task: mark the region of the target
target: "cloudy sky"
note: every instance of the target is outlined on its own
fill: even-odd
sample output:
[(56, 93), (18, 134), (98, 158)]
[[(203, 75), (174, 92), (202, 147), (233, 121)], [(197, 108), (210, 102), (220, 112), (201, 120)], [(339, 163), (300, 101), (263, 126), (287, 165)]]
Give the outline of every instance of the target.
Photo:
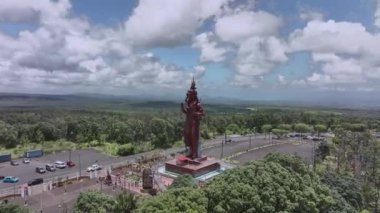
[(0, 92), (17, 92), (59, 94), (82, 93), (95, 93), (121, 95), (163, 95), (183, 96), (193, 76), (197, 79), (199, 91), (205, 96), (263, 100), (295, 100), (345, 97), (351, 99), (376, 96), (380, 91), (380, 0), (334, 0), (330, 1), (290, 0), (145, 0), (135, 1), (115, 0), (0, 0)]

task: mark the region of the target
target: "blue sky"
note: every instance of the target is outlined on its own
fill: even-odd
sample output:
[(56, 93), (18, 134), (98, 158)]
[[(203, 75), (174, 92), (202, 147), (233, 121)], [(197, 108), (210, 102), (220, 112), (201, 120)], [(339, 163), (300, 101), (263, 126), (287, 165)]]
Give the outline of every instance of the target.
[(288, 0), (217, 0), (209, 1), (195, 0), (183, 1), (165, 0), (161, 1), (149, 0), (132, 1), (118, 0), (81, 0), (77, 1), (61, 0), (37, 0), (33, 3), (17, 0), (5, 0), (0, 3), (0, 52), (0, 89), (5, 92), (51, 93), (55, 94), (88, 92), (121, 95), (170, 95), (182, 98), (192, 77), (196, 77), (200, 93), (207, 97), (226, 97), (251, 100), (336, 100), (343, 96), (355, 98), (370, 97), (380, 91), (380, 73), (380, 3), (375, 0), (336, 0), (332, 1)]

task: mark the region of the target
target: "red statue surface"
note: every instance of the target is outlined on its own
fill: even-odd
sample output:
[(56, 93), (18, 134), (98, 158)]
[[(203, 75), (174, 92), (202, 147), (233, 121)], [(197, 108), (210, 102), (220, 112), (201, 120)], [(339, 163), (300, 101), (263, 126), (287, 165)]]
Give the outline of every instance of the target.
[(185, 102), (181, 104), (182, 111), (186, 116), (186, 120), (183, 132), (184, 137), (185, 145), (188, 151), (189, 151), (187, 155), (180, 155), (173, 159), (168, 160), (165, 164), (165, 171), (170, 172), (173, 174), (189, 174), (195, 177), (201, 177), (201, 176), (211, 172), (220, 170), (221, 167), (219, 162), (217, 160), (208, 158), (207, 156), (202, 156), (200, 152), (200, 122), (204, 114), (203, 109), (199, 100), (197, 94), (194, 78), (193, 78), (190, 89), (187, 92)]
[(203, 109), (197, 95), (194, 78), (193, 78), (190, 89), (187, 92), (187, 97), (186, 95), (185, 103), (181, 103), (182, 112), (186, 115), (186, 120), (183, 135), (184, 133), (184, 137), (185, 145), (189, 150), (187, 157), (192, 159), (196, 159), (201, 157), (200, 148), (200, 135), (199, 128), (201, 119), (204, 114)]

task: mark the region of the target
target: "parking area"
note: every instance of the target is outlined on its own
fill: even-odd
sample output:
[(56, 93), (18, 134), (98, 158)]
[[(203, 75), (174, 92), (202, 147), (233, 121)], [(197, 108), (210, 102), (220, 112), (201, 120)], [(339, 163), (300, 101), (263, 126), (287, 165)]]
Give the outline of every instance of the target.
[(239, 140), (234, 142), (224, 144), (223, 147), (223, 152), (222, 150), (222, 146), (221, 144), (217, 146), (209, 148), (203, 149), (201, 154), (212, 157), (219, 158), (222, 156), (222, 151), (223, 153), (223, 157), (229, 156), (239, 152), (247, 150), (251, 148), (257, 147), (265, 145), (268, 145), (272, 143), (282, 142), (286, 140), (290, 140), (291, 139), (275, 140), (270, 140), (269, 138), (265, 139), (264, 137), (251, 137), (251, 143), (249, 137), (244, 136), (244, 137), (239, 138)]
[[(69, 160), (70, 156), (70, 151), (65, 151), (58, 153), (50, 154), (37, 158), (32, 158), (30, 163), (26, 164), (22, 163), (22, 159), (18, 159), (19, 165), (17, 166), (13, 166), (8, 162), (4, 163), (0, 163), (0, 176), (15, 176), (19, 178), (19, 182), (17, 184), (27, 183), (30, 179), (39, 178), (47, 179), (55, 177), (63, 177), (66, 175), (78, 172), (81, 170), (81, 172), (85, 172), (86, 168), (96, 162), (101, 165), (106, 164), (110, 164), (122, 160), (115, 157), (108, 156), (101, 153), (95, 150), (91, 149), (87, 149), (85, 150), (79, 150), (71, 151), (71, 159), (76, 165), (73, 167), (67, 167), (63, 169), (58, 169), (54, 172), (47, 171), (43, 174), (36, 173), (36, 167), (41, 166), (44, 168), (46, 164), (52, 164), (56, 161), (61, 161), (65, 162)], [(9, 183), (4, 183), (0, 182), (0, 189), (1, 189), (13, 186), (13, 184)]]
[(271, 153), (277, 153), (296, 154), (304, 159), (305, 162), (310, 163), (312, 162), (313, 150), (314, 146), (313, 142), (308, 141), (306, 142), (299, 143), (283, 144), (269, 147), (256, 150), (242, 154), (232, 159), (233, 160), (237, 161), (242, 164), (250, 161), (262, 159), (268, 154)]

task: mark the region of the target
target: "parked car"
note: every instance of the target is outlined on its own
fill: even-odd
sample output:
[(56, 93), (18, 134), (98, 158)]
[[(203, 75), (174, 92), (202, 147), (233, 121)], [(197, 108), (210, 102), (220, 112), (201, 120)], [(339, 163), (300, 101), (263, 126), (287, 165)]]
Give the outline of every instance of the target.
[(41, 184), (43, 183), (43, 179), (41, 178), (35, 178), (37, 179), (33, 179), (28, 182), (28, 186), (31, 186)]
[(24, 158), (23, 161), (24, 164), (29, 164), (30, 163), (30, 159), (28, 158)]
[(42, 167), (36, 167), (36, 172), (41, 174), (46, 172), (46, 170)]
[(97, 164), (95, 164), (91, 165), (91, 166), (87, 168), (88, 173), (89, 172), (97, 170), (101, 170), (102, 168), (103, 167)]
[(4, 178), (4, 176), (0, 176), (0, 180), (3, 180)]
[(56, 161), (55, 163), (55, 167), (58, 168), (62, 169), (66, 168), (66, 164), (62, 161)]
[(52, 164), (47, 164), (45, 167), (47, 171), (54, 172), (56, 171), (56, 169), (54, 165)]
[(75, 165), (75, 163), (71, 161), (67, 161), (66, 163), (68, 167), (74, 167)]
[(20, 164), (16, 161), (13, 160), (9, 163), (13, 166), (18, 166)]
[(16, 177), (12, 176), (6, 176), (5, 178), (4, 176), (3, 182), (6, 183), (15, 183), (19, 181), (20, 180)]

